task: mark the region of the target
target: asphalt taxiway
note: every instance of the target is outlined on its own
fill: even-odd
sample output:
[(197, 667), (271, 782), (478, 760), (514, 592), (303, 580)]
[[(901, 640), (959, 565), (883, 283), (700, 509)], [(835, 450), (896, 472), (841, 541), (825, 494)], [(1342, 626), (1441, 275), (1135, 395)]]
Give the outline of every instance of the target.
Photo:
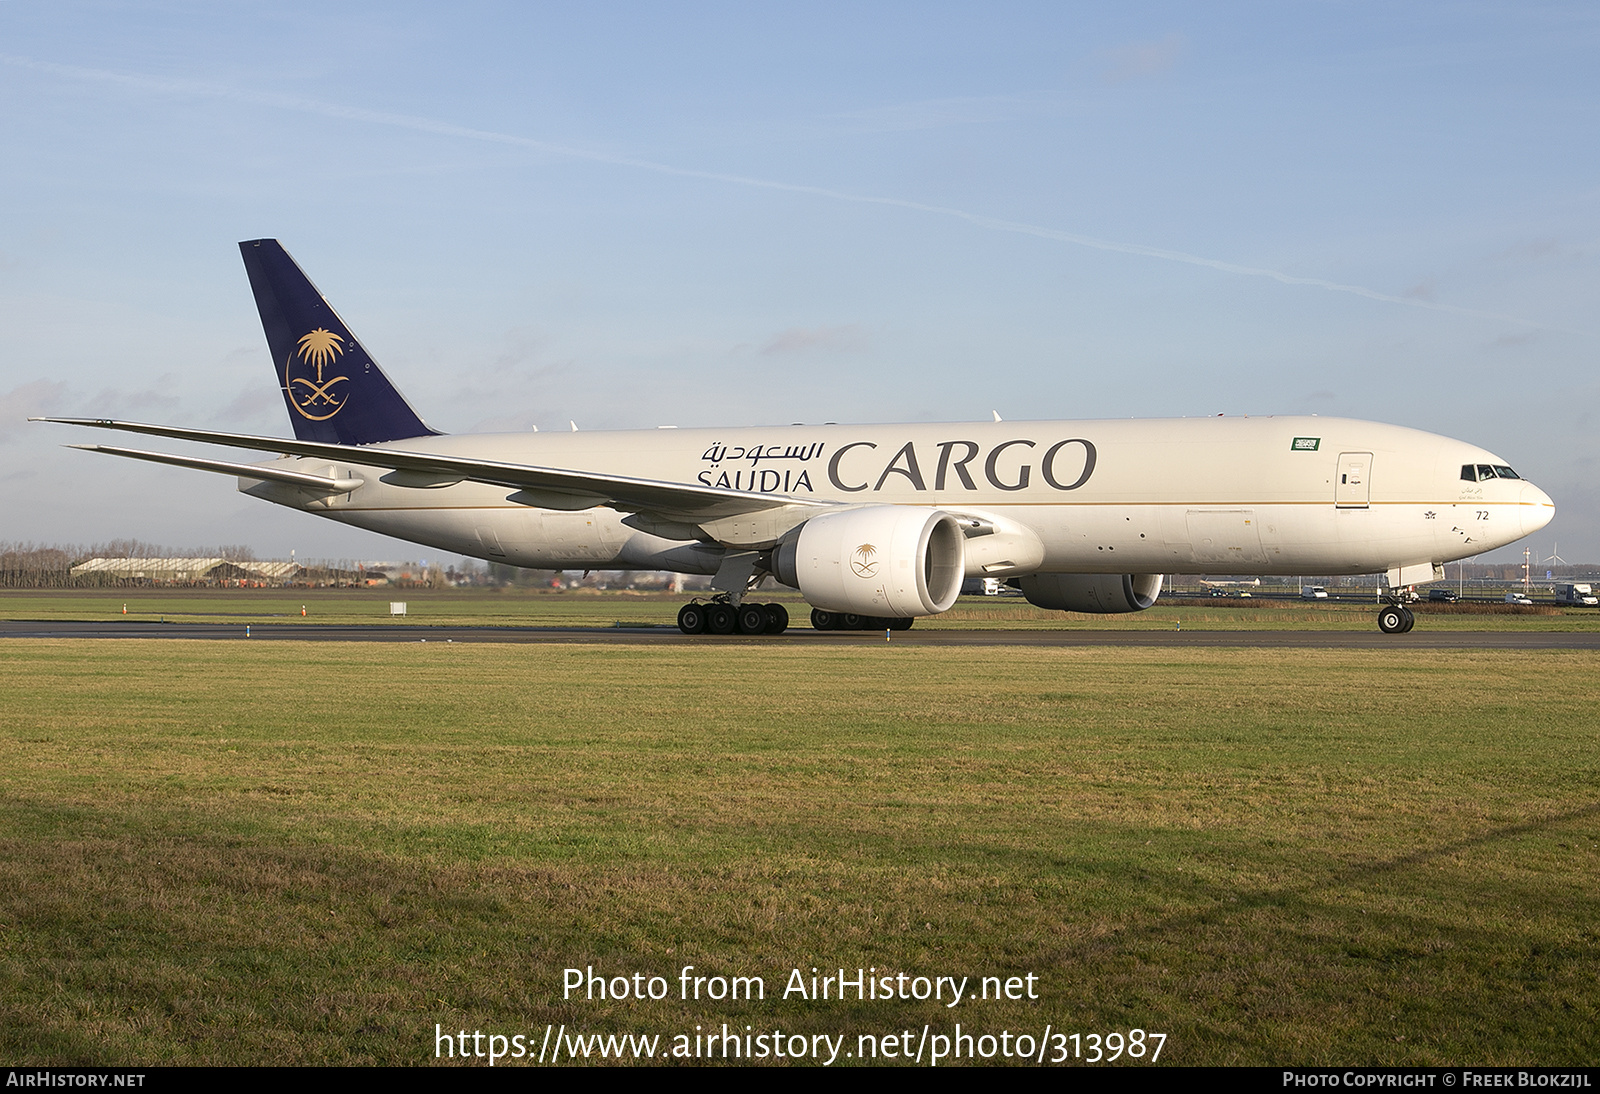
[[(615, 644), (620, 643), (723, 645), (786, 643), (841, 645), (885, 642), (883, 631), (816, 631), (800, 627), (776, 636), (686, 636), (673, 627), (527, 627), (234, 623), (175, 621), (46, 621), (0, 620), (0, 639), (175, 639), (229, 641), (395, 642)], [(909, 630), (892, 633), (890, 644), (921, 646), (966, 646), (1381, 649), (1600, 650), (1600, 632), (1552, 631), (1431, 631), (1421, 627), (1407, 634), (1387, 635), (1374, 630)]]

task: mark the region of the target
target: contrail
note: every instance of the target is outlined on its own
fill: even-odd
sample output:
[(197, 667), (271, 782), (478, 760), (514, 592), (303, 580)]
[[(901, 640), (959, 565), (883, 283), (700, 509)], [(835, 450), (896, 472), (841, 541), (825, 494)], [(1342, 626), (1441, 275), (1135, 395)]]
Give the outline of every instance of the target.
[(69, 78), (122, 85), (143, 90), (224, 99), (309, 114), (527, 149), (550, 155), (739, 186), (813, 196), (841, 202), (892, 207), (961, 220), (985, 229), (1029, 236), (1094, 249), (1187, 264), (1238, 275), (1261, 278), (1359, 296), (1376, 301), (1590, 337), (1593, 333), (1558, 329), (1528, 319), (1415, 298), (1383, 293), (1369, 288), (1232, 263), (1169, 249), (1112, 241), (1033, 224), (997, 218), (950, 207), (723, 172), (681, 167), (649, 160), (413, 116), (342, 105), (278, 93), (254, 91), (197, 81), (123, 73), (0, 54), (0, 62)]

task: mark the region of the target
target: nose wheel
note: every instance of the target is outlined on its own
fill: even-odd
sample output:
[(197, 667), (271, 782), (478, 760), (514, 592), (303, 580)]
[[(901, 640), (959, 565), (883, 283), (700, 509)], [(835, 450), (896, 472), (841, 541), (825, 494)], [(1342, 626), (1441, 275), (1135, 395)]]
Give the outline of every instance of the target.
[(1408, 633), (1415, 626), (1415, 617), (1410, 609), (1400, 605), (1391, 604), (1383, 607), (1378, 614), (1378, 624), (1381, 631), (1386, 634)]

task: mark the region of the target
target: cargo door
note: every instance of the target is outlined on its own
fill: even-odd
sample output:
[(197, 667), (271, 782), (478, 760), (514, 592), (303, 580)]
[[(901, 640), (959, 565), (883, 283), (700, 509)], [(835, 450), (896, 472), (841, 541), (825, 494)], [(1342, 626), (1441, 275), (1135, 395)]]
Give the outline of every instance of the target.
[(1206, 566), (1206, 572), (1217, 573), (1245, 572), (1266, 562), (1254, 511), (1249, 509), (1190, 509), (1185, 516), (1194, 562)]
[(542, 516), (546, 544), (555, 556), (576, 563), (609, 561), (616, 556), (620, 543), (611, 533), (616, 524), (614, 519), (609, 522), (600, 516), (600, 510), (589, 509), (575, 512), (544, 512)]
[(1335, 496), (1336, 508), (1369, 508), (1369, 480), (1373, 454), (1365, 452), (1348, 452), (1340, 454), (1338, 463)]
[(477, 538), (482, 550), (482, 556), (497, 559), (504, 559), (508, 555), (494, 528), (480, 526), (475, 529)]

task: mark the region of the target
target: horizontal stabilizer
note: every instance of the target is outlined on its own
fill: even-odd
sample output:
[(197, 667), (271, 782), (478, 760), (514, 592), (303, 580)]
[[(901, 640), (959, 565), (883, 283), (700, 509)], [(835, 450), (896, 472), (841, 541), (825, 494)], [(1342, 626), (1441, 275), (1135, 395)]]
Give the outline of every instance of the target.
[(273, 481), (332, 494), (349, 492), (364, 484), (365, 480), (355, 477), (333, 477), (275, 468), (97, 445), (70, 445), (66, 447), (109, 454), (182, 467), (209, 471), (264, 481)]

